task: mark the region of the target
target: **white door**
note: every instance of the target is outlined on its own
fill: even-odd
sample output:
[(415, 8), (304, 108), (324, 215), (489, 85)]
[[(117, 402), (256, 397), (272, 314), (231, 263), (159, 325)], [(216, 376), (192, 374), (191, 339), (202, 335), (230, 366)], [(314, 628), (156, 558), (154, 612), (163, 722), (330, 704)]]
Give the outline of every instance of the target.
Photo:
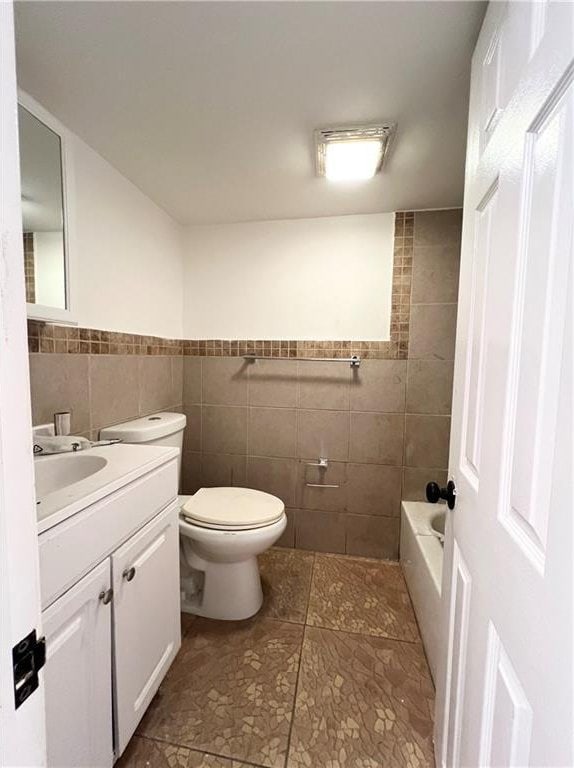
[(12, 649), (33, 630), (41, 632), (38, 551), (34, 489), (25, 300), (17, 120), (17, 103), (12, 2), (4, 0), (0, 4), (0, 347), (0, 766), (45, 766), (45, 740), (42, 672), (39, 677), (40, 686), (16, 709), (12, 663)]
[(115, 732), (116, 756), (121, 755), (180, 647), (180, 615), (178, 529), (178, 504), (172, 504), (112, 555), (114, 599), (114, 665), (115, 687)]
[(490, 4), (473, 59), (450, 465), (458, 493), (455, 510), (449, 514), (443, 587), (448, 650), (437, 685), (437, 764), (443, 766), (573, 766), (573, 654), (572, 525), (573, 509), (572, 320), (574, 176), (574, 4), (551, 2)]
[(111, 618), (112, 604), (110, 562), (109, 557), (42, 613), (46, 639), (47, 655), (45, 670), (45, 688), (48, 768), (111, 768), (113, 763)]

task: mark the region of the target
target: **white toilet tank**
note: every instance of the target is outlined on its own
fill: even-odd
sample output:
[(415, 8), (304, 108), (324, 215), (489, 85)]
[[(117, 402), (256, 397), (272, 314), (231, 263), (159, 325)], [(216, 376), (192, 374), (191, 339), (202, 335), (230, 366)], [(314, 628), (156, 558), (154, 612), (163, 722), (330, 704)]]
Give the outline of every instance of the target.
[(99, 436), (101, 440), (118, 439), (125, 443), (135, 443), (173, 447), (178, 447), (180, 451), (178, 462), (178, 476), (181, 485), (181, 457), (184, 429), (186, 425), (186, 416), (179, 413), (161, 412), (102, 429)]

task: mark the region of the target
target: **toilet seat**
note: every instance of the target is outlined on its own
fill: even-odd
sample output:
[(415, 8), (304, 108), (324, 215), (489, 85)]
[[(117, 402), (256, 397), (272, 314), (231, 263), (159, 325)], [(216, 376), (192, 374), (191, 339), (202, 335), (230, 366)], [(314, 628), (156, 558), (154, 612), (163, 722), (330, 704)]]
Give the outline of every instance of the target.
[(181, 516), (186, 523), (203, 528), (226, 531), (254, 530), (270, 526), (280, 520), (284, 514), (284, 503), (273, 495), (264, 492), (246, 488), (230, 487), (216, 487), (214, 488), (202, 488), (185, 502), (181, 511)]

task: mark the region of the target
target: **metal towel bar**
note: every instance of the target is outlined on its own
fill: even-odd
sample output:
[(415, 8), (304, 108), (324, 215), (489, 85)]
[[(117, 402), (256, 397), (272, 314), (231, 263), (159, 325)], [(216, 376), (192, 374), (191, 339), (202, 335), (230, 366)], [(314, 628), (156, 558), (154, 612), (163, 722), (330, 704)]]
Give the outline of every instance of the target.
[(248, 354), (242, 356), (245, 360), (253, 362), (259, 360), (285, 360), (305, 362), (332, 362), (347, 363), (353, 368), (359, 368), (362, 359), (356, 355), (349, 357), (342, 358), (334, 357), (329, 358), (325, 357), (288, 357), (284, 356), (280, 357), (261, 356)]

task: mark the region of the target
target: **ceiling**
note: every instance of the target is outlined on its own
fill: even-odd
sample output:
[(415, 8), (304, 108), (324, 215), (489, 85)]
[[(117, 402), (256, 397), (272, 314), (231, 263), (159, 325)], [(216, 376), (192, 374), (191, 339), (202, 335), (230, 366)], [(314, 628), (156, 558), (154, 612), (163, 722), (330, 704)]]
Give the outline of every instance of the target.
[[(178, 221), (192, 224), (307, 217), (458, 206), (462, 201), (470, 59), (486, 6), (477, 2), (265, 2), (45, 2), (16, 3), (18, 83)], [(313, 131), (317, 127), (382, 120), (396, 121), (399, 128), (381, 174), (366, 182), (339, 185), (314, 176)]]

